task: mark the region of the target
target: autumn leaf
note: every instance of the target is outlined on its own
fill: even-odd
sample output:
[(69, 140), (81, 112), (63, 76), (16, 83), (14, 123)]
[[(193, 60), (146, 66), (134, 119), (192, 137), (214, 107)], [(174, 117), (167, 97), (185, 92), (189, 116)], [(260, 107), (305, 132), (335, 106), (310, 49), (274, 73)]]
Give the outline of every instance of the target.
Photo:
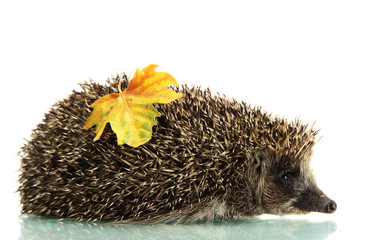
[(141, 70), (137, 69), (129, 85), (123, 92), (115, 93), (104, 96), (96, 101), (90, 106), (94, 108), (83, 129), (89, 129), (96, 124), (96, 136), (93, 141), (99, 140), (108, 121), (112, 129), (117, 134), (118, 145), (127, 144), (133, 147), (136, 147), (145, 143), (151, 139), (152, 131), (152, 127), (157, 124), (155, 118), (160, 116), (160, 113), (153, 107), (152, 103), (169, 103), (183, 96), (167, 86), (172, 84), (178, 87), (178, 84), (174, 77), (165, 72), (154, 72), (158, 65), (151, 64)]

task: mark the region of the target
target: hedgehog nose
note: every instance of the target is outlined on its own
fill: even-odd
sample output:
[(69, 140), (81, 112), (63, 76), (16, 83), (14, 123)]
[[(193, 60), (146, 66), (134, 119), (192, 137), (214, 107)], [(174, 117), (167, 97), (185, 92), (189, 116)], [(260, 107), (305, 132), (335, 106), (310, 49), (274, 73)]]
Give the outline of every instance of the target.
[(330, 199), (329, 198), (324, 207), (325, 212), (328, 213), (334, 213), (336, 211), (337, 207), (337, 206), (336, 202)]

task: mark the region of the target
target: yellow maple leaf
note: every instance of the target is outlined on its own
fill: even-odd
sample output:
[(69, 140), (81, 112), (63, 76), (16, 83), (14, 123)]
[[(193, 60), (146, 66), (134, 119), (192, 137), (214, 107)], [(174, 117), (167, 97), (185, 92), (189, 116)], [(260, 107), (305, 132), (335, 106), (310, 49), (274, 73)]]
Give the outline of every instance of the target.
[(119, 93), (115, 93), (104, 96), (97, 100), (91, 105), (94, 109), (83, 128), (88, 129), (96, 124), (96, 136), (93, 141), (99, 140), (107, 123), (109, 122), (113, 131), (117, 134), (118, 145), (127, 144), (133, 147), (136, 147), (145, 143), (151, 139), (152, 131), (152, 127), (157, 124), (155, 118), (160, 116), (160, 113), (153, 107), (152, 103), (169, 103), (183, 96), (167, 86), (171, 84), (178, 86), (178, 84), (174, 77), (165, 72), (154, 72), (158, 65), (151, 64), (141, 70), (137, 70), (129, 85), (122, 93), (119, 87)]

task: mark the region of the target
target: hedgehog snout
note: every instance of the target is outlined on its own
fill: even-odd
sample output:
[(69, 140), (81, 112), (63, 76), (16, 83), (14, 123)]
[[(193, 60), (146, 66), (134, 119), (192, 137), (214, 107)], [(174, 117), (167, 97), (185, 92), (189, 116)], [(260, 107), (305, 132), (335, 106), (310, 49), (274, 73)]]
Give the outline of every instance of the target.
[(311, 188), (313, 189), (308, 189), (303, 192), (298, 199), (293, 205), (304, 212), (314, 212), (329, 213), (333, 213), (337, 210), (337, 205), (335, 201), (326, 196), (319, 188)]
[(314, 202), (311, 211), (314, 211), (324, 213), (333, 213), (336, 211), (337, 207), (337, 205), (335, 201), (329, 198), (325, 195), (324, 195), (320, 197), (321, 199), (315, 203), (316, 205), (314, 206)]
[(328, 200), (324, 206), (324, 209), (325, 213), (334, 213), (336, 211), (337, 205), (335, 201), (328, 198)]

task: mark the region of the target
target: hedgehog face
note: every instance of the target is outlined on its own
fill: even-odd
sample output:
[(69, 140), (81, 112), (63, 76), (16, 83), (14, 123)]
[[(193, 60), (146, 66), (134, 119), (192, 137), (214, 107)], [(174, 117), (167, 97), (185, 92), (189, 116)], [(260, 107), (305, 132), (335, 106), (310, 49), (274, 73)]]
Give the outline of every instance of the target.
[(272, 152), (260, 151), (255, 156), (256, 162), (259, 162), (259, 174), (264, 181), (261, 184), (263, 204), (265, 211), (265, 213), (279, 215), (292, 214), (305, 214), (311, 212), (333, 213), (336, 209), (336, 203), (330, 199), (318, 188), (310, 166), (310, 161), (311, 153), (305, 154), (301, 159), (290, 159)]

